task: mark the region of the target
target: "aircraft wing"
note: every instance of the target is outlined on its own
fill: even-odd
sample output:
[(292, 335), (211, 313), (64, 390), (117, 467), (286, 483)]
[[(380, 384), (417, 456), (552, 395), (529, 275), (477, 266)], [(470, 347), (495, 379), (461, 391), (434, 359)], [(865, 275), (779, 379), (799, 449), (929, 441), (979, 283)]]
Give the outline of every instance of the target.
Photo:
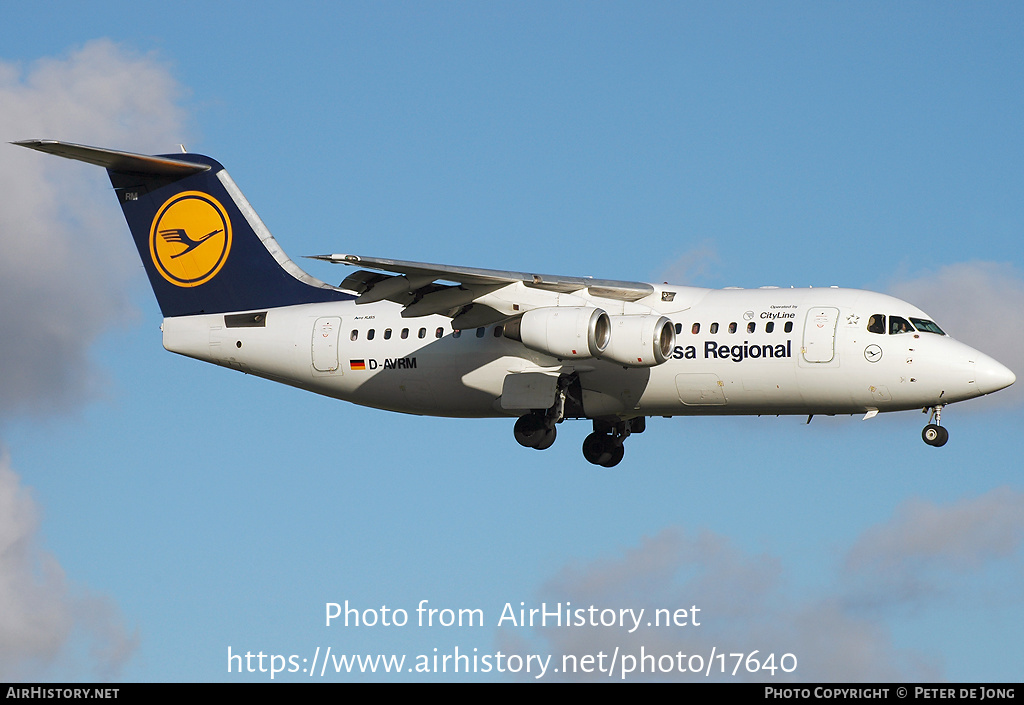
[[(350, 275), (338, 286), (359, 295), (356, 303), (368, 303), (383, 300), (404, 304), (403, 317), (415, 317), (434, 314), (450, 315), (460, 320), (452, 321), (454, 326), (473, 327), (498, 321), (516, 314), (502, 306), (493, 307), (494, 302), (481, 299), (510, 285), (519, 284), (538, 293), (569, 294), (586, 289), (592, 296), (631, 302), (641, 299), (654, 293), (654, 286), (644, 283), (463, 267), (342, 254), (312, 256), (310, 258), (364, 268)], [(545, 305), (558, 305), (551, 301)]]

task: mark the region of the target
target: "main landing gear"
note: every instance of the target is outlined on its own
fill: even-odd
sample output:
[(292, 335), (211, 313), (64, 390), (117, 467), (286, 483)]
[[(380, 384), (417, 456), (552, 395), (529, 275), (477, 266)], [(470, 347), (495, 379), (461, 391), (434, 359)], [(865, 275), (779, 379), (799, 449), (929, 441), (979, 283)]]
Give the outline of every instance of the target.
[(584, 456), (588, 462), (605, 467), (614, 467), (623, 459), (624, 453), (623, 441), (632, 433), (642, 433), (645, 429), (645, 416), (612, 423), (594, 419), (594, 432), (587, 436), (582, 447)]
[(931, 408), (931, 413), (929, 417), (929, 422), (922, 431), (922, 438), (926, 444), (936, 447), (940, 447), (946, 444), (949, 435), (947, 430), (941, 426), (941, 411), (942, 405), (937, 405)]
[(514, 435), (518, 443), (524, 446), (538, 450), (545, 450), (553, 444), (556, 437), (556, 429), (554, 425), (557, 421), (551, 421), (547, 414), (535, 411), (519, 417), (514, 426)]
[[(556, 438), (556, 425), (565, 418), (568, 403), (570, 418), (579, 418), (585, 414), (578, 400), (581, 396), (578, 386), (578, 379), (574, 374), (559, 378), (554, 403), (549, 409), (536, 409), (519, 417), (514, 426), (514, 436), (520, 445), (538, 450), (545, 450), (553, 444)], [(632, 433), (642, 433), (645, 429), (645, 416), (631, 419), (611, 421), (594, 419), (593, 424), (594, 432), (587, 436), (583, 444), (583, 455), (590, 463), (606, 467), (614, 467), (624, 458), (623, 441)]]
[[(582, 445), (583, 454), (588, 462), (605, 467), (614, 467), (624, 458), (624, 449), (623, 442), (632, 433), (642, 433), (645, 429), (645, 416), (632, 419), (613, 422), (594, 420), (594, 432), (587, 436)], [(556, 438), (555, 417), (544, 411), (535, 411), (519, 417), (514, 428), (515, 438), (521, 445), (539, 450), (544, 450), (550, 447)]]
[(557, 435), (555, 426), (562, 421), (565, 415), (565, 407), (569, 388), (574, 382), (578, 382), (578, 378), (574, 375), (564, 375), (559, 378), (554, 403), (549, 409), (545, 410), (538, 409), (519, 417), (514, 426), (514, 436), (520, 445), (538, 450), (545, 450), (553, 444)]

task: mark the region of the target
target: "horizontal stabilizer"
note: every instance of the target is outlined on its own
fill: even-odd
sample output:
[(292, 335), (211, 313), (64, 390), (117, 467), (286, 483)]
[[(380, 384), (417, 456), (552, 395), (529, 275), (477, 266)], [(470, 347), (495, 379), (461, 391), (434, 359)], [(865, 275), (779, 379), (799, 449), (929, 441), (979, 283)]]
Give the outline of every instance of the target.
[(16, 141), (12, 144), (70, 159), (84, 162), (117, 172), (181, 178), (193, 174), (209, 170), (211, 166), (163, 157), (136, 154), (52, 140), (37, 140)]

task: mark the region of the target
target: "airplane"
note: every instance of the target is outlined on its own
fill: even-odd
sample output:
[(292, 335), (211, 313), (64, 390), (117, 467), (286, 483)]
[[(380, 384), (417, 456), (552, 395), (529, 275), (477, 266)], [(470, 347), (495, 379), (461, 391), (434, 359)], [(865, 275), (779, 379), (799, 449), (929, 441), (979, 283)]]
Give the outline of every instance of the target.
[(940, 417), (944, 406), (995, 392), (1015, 383), (1015, 373), (992, 358), (947, 335), (927, 314), (909, 303), (884, 294), (844, 288), (714, 289), (441, 265), (348, 254), (323, 254), (311, 258), (355, 268), (335, 287), (308, 274), (286, 255), (222, 165), (206, 155), (187, 153), (151, 156), (50, 140), (24, 140), (12, 144), (106, 168), (163, 315), (163, 346), (170, 351), (356, 404), (416, 415), (514, 418), (514, 438), (525, 447), (544, 451), (555, 442), (557, 425), (567, 419), (590, 419), (594, 431), (583, 441), (583, 456), (592, 464), (611, 468), (623, 460), (625, 438), (645, 430), (647, 417), (727, 415), (823, 415), (855, 415), (917, 409), (930, 413), (921, 438), (937, 448), (949, 439)]

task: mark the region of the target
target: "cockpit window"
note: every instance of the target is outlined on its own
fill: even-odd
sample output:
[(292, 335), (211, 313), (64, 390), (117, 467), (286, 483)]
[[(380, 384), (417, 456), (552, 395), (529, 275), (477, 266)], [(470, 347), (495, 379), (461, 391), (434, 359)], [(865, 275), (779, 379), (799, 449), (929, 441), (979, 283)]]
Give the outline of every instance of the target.
[(924, 319), (911, 318), (910, 321), (918, 331), (932, 333), (940, 335), (945, 335), (945, 333), (932, 321)]
[(878, 334), (885, 334), (885, 330), (886, 318), (884, 314), (874, 314), (868, 319), (867, 331)]
[(905, 319), (897, 316), (890, 316), (889, 325), (889, 334), (893, 335), (912, 332), (914, 330)]

